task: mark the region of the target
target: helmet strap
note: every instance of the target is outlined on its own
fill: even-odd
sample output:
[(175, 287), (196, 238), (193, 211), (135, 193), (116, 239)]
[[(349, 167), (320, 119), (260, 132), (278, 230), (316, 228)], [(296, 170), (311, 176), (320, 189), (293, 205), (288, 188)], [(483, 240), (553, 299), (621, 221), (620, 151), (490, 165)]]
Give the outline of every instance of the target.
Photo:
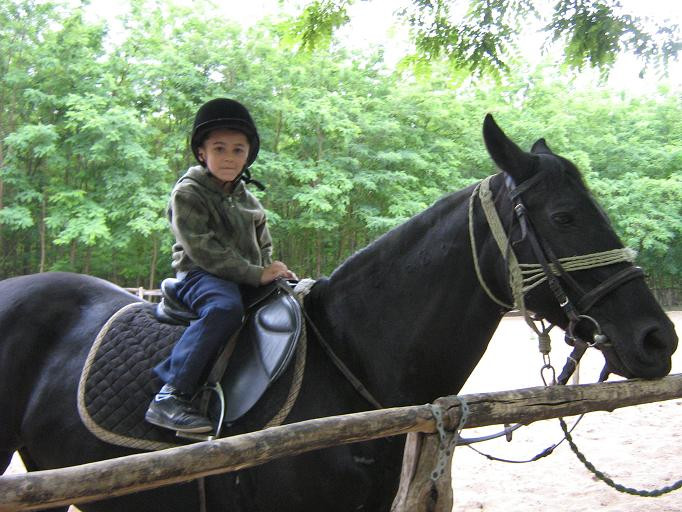
[[(246, 168), (233, 180), (230, 182), (234, 187), (238, 184), (240, 180), (244, 181), (247, 184), (254, 184), (259, 190), (264, 191), (266, 188), (264, 184), (258, 180), (251, 178), (250, 168)], [(205, 164), (202, 164), (206, 169), (211, 176), (215, 176)]]
[(256, 180), (251, 177), (250, 169), (246, 167), (242, 172), (235, 180), (236, 183), (240, 179), (244, 181), (247, 185), (253, 183), (259, 190), (263, 191), (266, 187), (260, 181)]

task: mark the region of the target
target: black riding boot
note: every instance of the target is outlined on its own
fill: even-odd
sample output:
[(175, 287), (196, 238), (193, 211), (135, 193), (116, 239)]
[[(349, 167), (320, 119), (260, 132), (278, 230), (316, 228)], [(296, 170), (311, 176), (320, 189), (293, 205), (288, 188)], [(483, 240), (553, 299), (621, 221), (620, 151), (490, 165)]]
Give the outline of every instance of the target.
[(209, 419), (201, 414), (192, 404), (190, 399), (181, 394), (174, 388), (168, 384), (165, 384), (151, 402), (144, 418), (150, 423), (160, 427), (187, 433), (204, 433), (212, 430), (213, 426)]

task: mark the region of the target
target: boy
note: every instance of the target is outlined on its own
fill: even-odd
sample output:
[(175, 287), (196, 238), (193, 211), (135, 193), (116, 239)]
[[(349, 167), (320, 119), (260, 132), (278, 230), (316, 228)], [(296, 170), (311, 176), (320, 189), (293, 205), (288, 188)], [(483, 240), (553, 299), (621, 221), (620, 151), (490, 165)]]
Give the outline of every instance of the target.
[(268, 284), (278, 278), (296, 278), (283, 262), (271, 260), (272, 247), (263, 207), (244, 185), (250, 181), (249, 166), (255, 161), (259, 148), (259, 135), (247, 108), (232, 99), (219, 98), (207, 102), (197, 111), (191, 137), (191, 148), (200, 166), (191, 167), (172, 189), (168, 213), (176, 242), (173, 247), (173, 267), (181, 281), (177, 287), (177, 297), (200, 316), (186, 330), (173, 348), (170, 356), (156, 367), (155, 372), (166, 383), (152, 401), (146, 413), (147, 421), (158, 426), (183, 432), (198, 433), (212, 431), (213, 425), (191, 404), (191, 398), (198, 390), (206, 370), (222, 346), (241, 325), (244, 312), (239, 288), (241, 284), (256, 286)]

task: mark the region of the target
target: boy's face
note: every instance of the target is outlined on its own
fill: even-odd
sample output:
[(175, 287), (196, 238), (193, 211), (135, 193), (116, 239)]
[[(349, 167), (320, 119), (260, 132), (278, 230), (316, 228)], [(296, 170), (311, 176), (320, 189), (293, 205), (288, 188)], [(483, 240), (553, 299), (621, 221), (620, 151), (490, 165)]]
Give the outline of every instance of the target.
[(220, 129), (211, 132), (200, 147), (198, 149), (199, 156), (211, 173), (223, 182), (231, 182), (239, 176), (246, 164), (249, 153), (249, 144), (246, 135), (238, 131), (226, 129)]

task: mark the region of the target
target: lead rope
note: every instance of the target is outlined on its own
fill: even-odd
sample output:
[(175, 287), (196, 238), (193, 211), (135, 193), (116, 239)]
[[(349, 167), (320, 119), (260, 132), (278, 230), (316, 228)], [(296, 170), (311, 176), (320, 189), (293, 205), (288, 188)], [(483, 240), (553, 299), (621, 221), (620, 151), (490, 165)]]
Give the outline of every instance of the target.
[[(491, 175), (475, 186), (470, 199), (469, 210), (469, 231), (476, 274), (482, 287), (491, 300), (509, 310), (516, 306), (523, 315), (527, 323), (538, 336), (540, 353), (544, 356), (541, 376), (545, 386), (557, 384), (555, 371), (550, 360), (551, 341), (548, 333), (553, 326), (545, 327), (541, 320), (542, 330), (538, 329), (533, 318), (528, 313), (525, 308), (524, 295), (550, 278), (541, 264), (519, 264), (514, 253), (510, 248), (509, 241), (494, 204), (490, 187)], [(510, 306), (496, 297), (485, 283), (479, 265), (474, 232), (473, 215), (474, 199), (478, 196), (491, 231), (503, 256), (508, 254), (509, 279), (514, 305)], [(657, 497), (682, 488), (682, 480), (668, 486), (652, 490), (639, 490), (616, 483), (593, 465), (578, 448), (574, 442), (571, 433), (585, 415), (581, 415), (569, 430), (563, 418), (559, 419), (564, 436), (561, 440), (530, 459), (522, 461), (498, 458), (480, 451), (469, 444), (469, 448), (491, 460), (510, 463), (525, 463), (534, 461), (549, 455), (566, 439), (571, 449), (584, 466), (600, 480), (620, 492), (643, 497)], [(564, 272), (590, 269), (622, 262), (634, 263), (636, 252), (630, 248), (622, 248), (603, 252), (557, 259), (559, 266), (549, 262), (548, 267), (552, 274), (559, 275)], [(583, 346), (576, 343), (574, 350), (559, 378), (560, 385), (566, 383), (588, 345)], [(546, 371), (550, 373), (551, 379), (549, 385), (545, 376)], [(609, 374), (603, 374), (604, 378), (599, 381), (604, 380)]]
[(602, 472), (596, 469), (594, 465), (587, 459), (574, 442), (570, 433), (567, 429), (566, 424), (563, 418), (559, 418), (560, 423), (566, 439), (575, 455), (586, 468), (589, 471), (598, 479), (619, 492), (641, 497), (658, 497), (682, 488), (682, 479), (671, 485), (651, 490), (642, 490), (629, 487), (619, 484)]
[[(619, 492), (641, 497), (659, 497), (682, 488), (682, 480), (679, 480), (673, 484), (656, 489), (650, 490), (643, 490), (625, 486), (616, 482), (594, 466), (579, 449), (573, 440), (571, 433), (574, 427), (569, 431), (563, 418), (559, 418), (559, 422), (564, 434), (564, 438), (568, 443), (571, 449), (578, 459), (585, 467), (589, 471), (598, 479)], [(608, 375), (608, 373), (599, 379), (600, 383), (604, 381)], [(584, 416), (584, 414), (579, 417), (575, 424)]]

